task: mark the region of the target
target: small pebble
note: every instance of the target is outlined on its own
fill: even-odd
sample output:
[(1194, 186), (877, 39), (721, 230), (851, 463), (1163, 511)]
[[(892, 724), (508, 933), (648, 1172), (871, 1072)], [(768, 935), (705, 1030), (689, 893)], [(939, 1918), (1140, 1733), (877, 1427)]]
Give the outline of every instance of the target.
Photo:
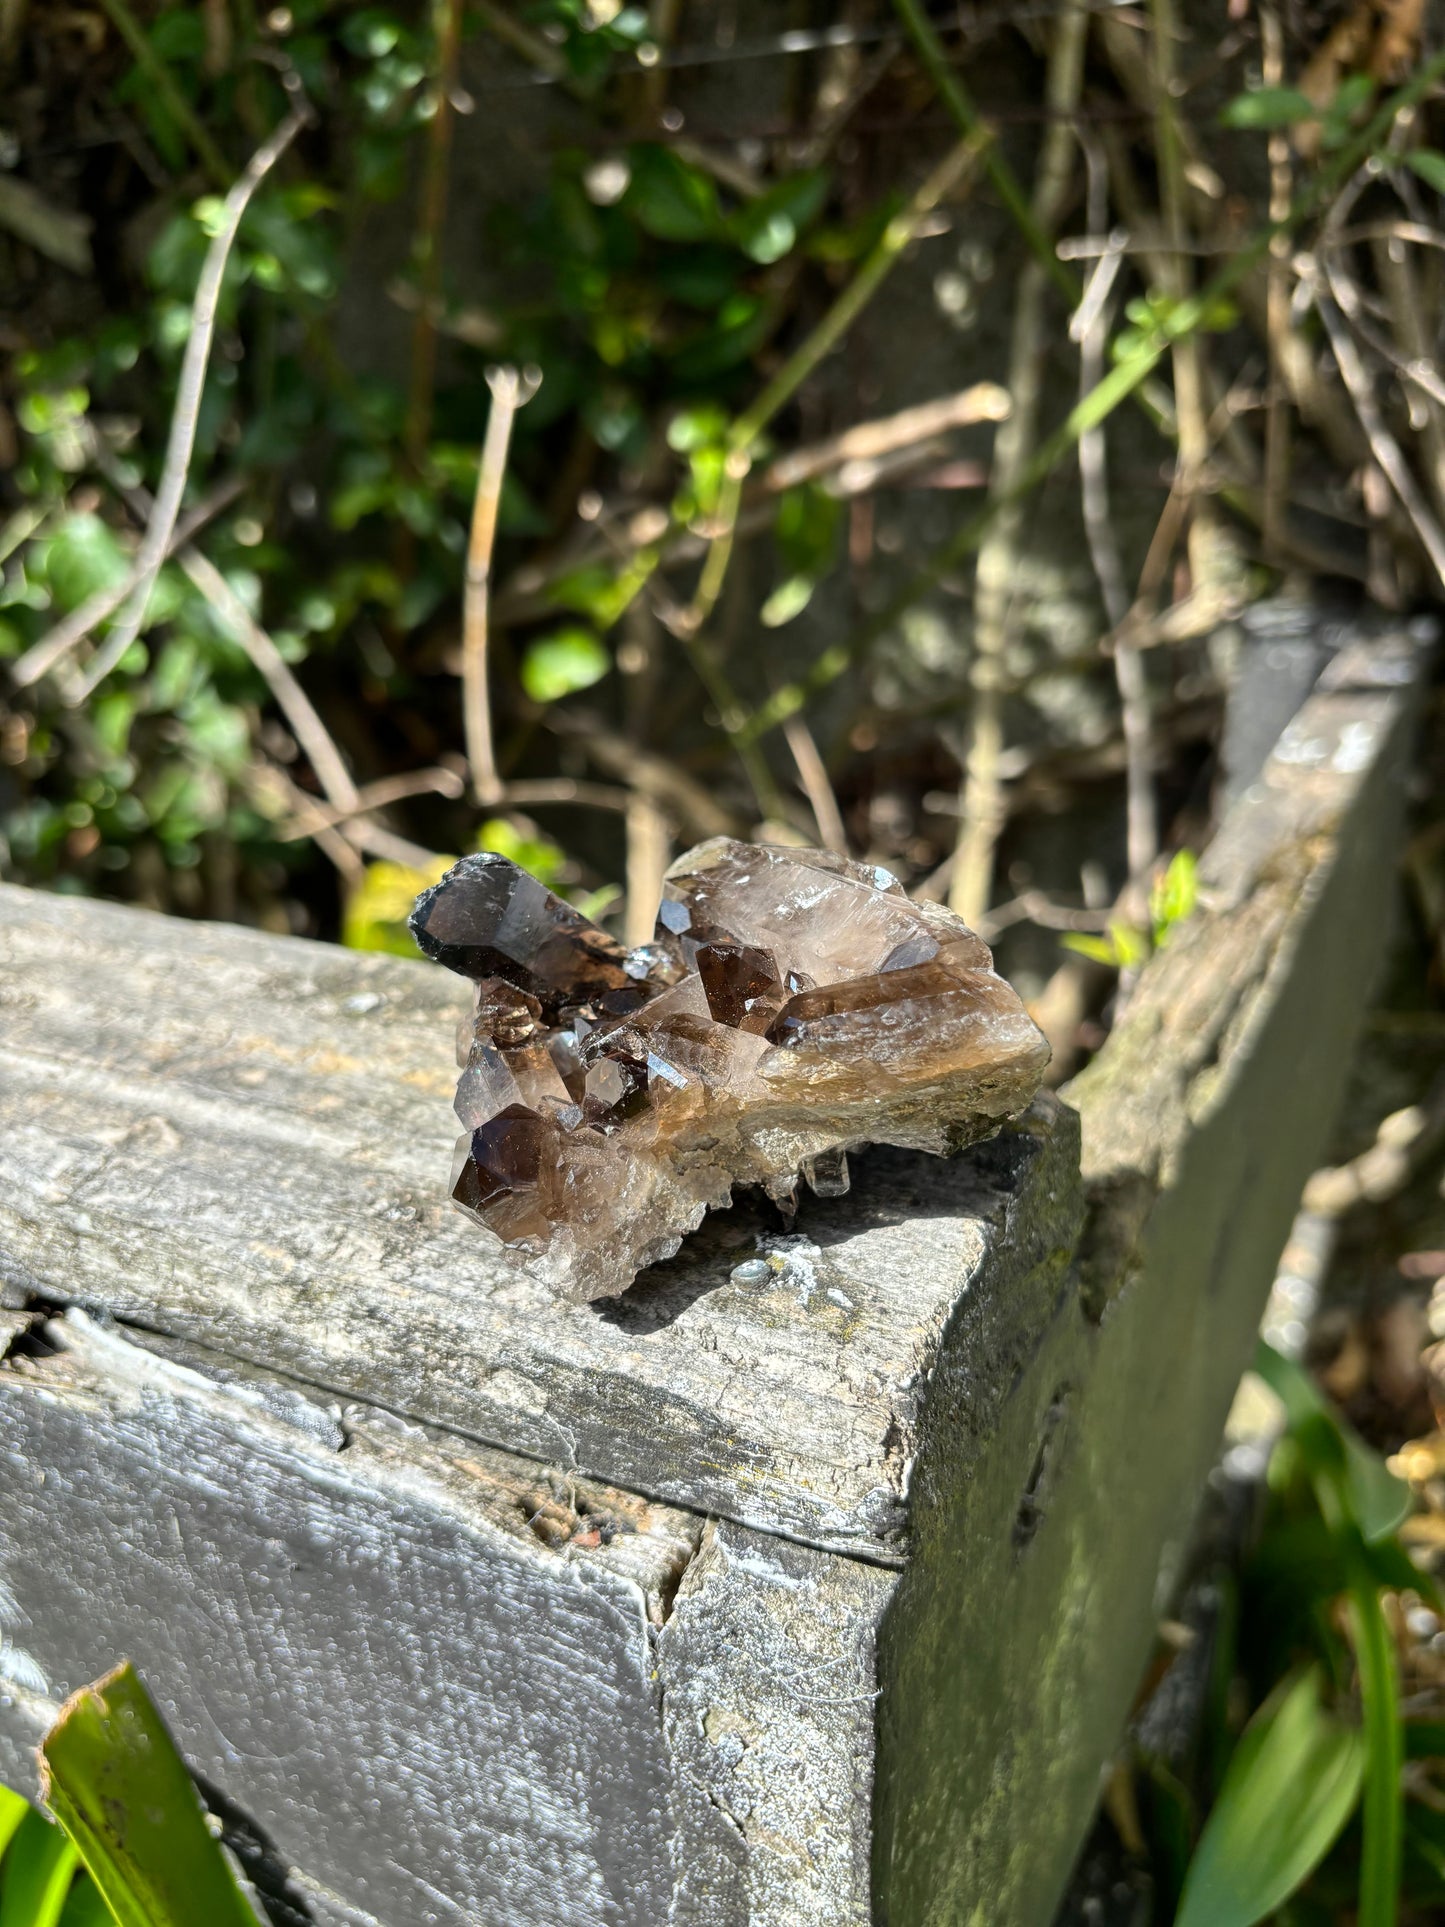
[(756, 1288), (772, 1282), (773, 1271), (766, 1261), (759, 1259), (751, 1259), (742, 1262), (733, 1268), (730, 1274), (731, 1282), (743, 1287)]

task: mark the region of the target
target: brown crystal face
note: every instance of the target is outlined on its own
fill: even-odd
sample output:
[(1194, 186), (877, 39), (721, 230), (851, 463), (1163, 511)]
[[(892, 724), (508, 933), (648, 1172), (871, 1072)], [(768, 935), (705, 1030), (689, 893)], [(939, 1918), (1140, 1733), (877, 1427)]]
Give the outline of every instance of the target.
[(912, 903), (889, 873), (830, 853), (714, 839), (685, 854), (669, 871), (653, 943), (630, 952), (503, 857), (467, 857), (418, 900), (411, 926), (424, 953), (475, 980), (474, 1011), (459, 1040), (458, 1116), (465, 1128), (453, 1163), (452, 1198), (564, 1296), (583, 1301), (624, 1291), (641, 1267), (671, 1253), (707, 1210), (727, 1203), (735, 1184), (759, 1185), (784, 1198), (801, 1175), (823, 1197), (847, 1190), (847, 1151), (872, 1141), (940, 1152), (991, 1134), (1034, 1096), (1048, 1058), (1047, 1045), (980, 939), (942, 906)]

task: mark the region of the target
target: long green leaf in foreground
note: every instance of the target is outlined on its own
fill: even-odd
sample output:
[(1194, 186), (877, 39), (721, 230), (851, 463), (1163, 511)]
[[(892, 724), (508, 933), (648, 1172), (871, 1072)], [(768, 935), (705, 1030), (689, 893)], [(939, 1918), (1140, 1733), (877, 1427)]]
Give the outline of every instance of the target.
[(158, 1710), (128, 1662), (70, 1697), (41, 1746), (44, 1799), (73, 1841), (121, 1927), (257, 1927), (257, 1922), (207, 1824), (195, 1787)]
[(0, 1927), (56, 1927), (77, 1867), (76, 1851), (69, 1839), (38, 1810), (30, 1809), (23, 1816), (0, 1865)]
[(1308, 1668), (1287, 1678), (1250, 1722), (1239, 1742), (1189, 1868), (1175, 1927), (1251, 1927), (1283, 1903), (1321, 1861), (1345, 1825), (1360, 1795), (1365, 1749), (1363, 1736), (1330, 1713), (1323, 1704), (1319, 1668)]

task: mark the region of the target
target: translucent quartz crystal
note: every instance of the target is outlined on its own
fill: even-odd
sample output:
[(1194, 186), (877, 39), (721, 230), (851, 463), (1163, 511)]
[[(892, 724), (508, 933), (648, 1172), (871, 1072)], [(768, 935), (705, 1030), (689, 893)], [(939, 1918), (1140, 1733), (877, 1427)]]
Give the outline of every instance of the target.
[(562, 1295), (580, 1302), (623, 1292), (642, 1267), (671, 1254), (708, 1209), (726, 1205), (736, 1184), (760, 1185), (780, 1201), (791, 1197), (800, 1174), (824, 1198), (847, 1192), (847, 1151), (871, 1140), (942, 1154), (990, 1135), (1034, 1096), (1048, 1058), (1047, 1044), (978, 937), (942, 906), (912, 902), (889, 872), (829, 853), (717, 839), (692, 849), (669, 870), (653, 942), (630, 952), (508, 860), (488, 853), (465, 858), (419, 898), (410, 925), (424, 954), (475, 980), (474, 1015), (461, 1027), (456, 1111), (465, 1128), (453, 1165), (452, 1198)]

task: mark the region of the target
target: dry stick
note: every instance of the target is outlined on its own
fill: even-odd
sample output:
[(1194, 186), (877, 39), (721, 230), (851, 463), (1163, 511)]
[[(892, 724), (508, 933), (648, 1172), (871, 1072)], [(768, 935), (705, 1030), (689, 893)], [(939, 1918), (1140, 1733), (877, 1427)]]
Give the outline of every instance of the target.
[[(1177, 339), (1199, 327), (1222, 298), (1233, 293), (1255, 269), (1277, 233), (1292, 231), (1318, 210), (1370, 153), (1381, 145), (1396, 114), (1421, 99), (1445, 74), (1444, 50), (1423, 65), (1408, 82), (1388, 97), (1358, 136), (1328, 160), (1294, 202), (1284, 222), (1272, 222), (1242, 242), (1204, 289), (1167, 314), (1072, 410), (1034, 454), (1008, 500), (1022, 500), (1035, 490), (1090, 427), (1106, 419), (1121, 402), (1138, 392)], [(1005, 504), (1002, 499), (990, 502), (953, 534), (889, 603), (844, 642), (824, 650), (808, 674), (776, 692), (742, 727), (741, 739), (752, 742), (780, 724), (847, 671), (920, 599), (976, 548)]]
[(475, 800), (484, 808), (499, 801), (503, 790), (497, 774), (493, 744), (488, 671), (490, 573), (502, 487), (515, 414), (536, 392), (541, 380), (539, 371), (502, 367), (487, 371), (492, 400), (479, 466), (466, 563), (463, 626), (463, 702), (465, 741)]
[[(1148, 680), (1140, 655), (1123, 637), (1130, 606), (1123, 565), (1110, 514), (1105, 430), (1102, 422), (1081, 434), (1078, 451), (1082, 510), (1088, 546), (1110, 628), (1115, 637), (1114, 672), (1120, 699), (1126, 754), (1126, 843), (1129, 878), (1136, 883), (1148, 873), (1158, 853), (1158, 829), (1153, 784), (1153, 755)], [(1069, 329), (1080, 346), (1080, 398), (1089, 393), (1102, 376), (1107, 328), (1106, 301), (1094, 295), (1091, 283)], [(1088, 178), (1088, 221), (1091, 232), (1102, 233), (1108, 214), (1108, 176), (1096, 141), (1083, 141)], [(1121, 256), (1101, 255), (1094, 279), (1103, 279), (1108, 262)]]
[[(1266, 336), (1270, 367), (1270, 383), (1265, 432), (1262, 545), (1267, 561), (1279, 560), (1287, 517), (1290, 461), (1290, 418), (1284, 395), (1283, 365), (1290, 323), (1289, 238), (1280, 232), (1271, 243), (1266, 294)], [(1287, 214), (1293, 190), (1290, 140), (1284, 131), (1275, 131), (1269, 137), (1270, 189), (1270, 219), (1280, 221)], [(1263, 56), (1262, 79), (1266, 88), (1281, 86), (1284, 77), (1283, 34), (1278, 8), (1263, 4), (1260, 17)]]
[[(56, 624), (13, 664), (10, 671), (12, 681), (19, 687), (28, 687), (50, 671), (132, 592), (139, 578), (140, 562), (138, 554), (118, 582), (93, 592), (80, 606)], [(246, 485), (245, 477), (232, 477), (222, 484), (178, 522), (167, 545), (167, 557), (186, 545), (198, 531), (239, 497)]]
[(358, 789), (356, 805), (350, 809), (332, 805), (323, 805), (310, 798), (294, 818), (276, 827), (277, 841), (290, 841), (316, 835), (320, 830), (339, 826), (354, 817), (418, 795), (435, 794), (454, 799), (464, 794), (465, 784), (455, 770), (441, 765), (371, 782)]
[(986, 421), (998, 423), (1006, 420), (1012, 404), (1007, 390), (995, 382), (978, 382), (954, 394), (912, 406), (887, 417), (854, 425), (818, 442), (774, 459), (758, 478), (759, 486), (770, 494), (857, 464), (873, 463), (924, 444), (953, 429)]
[(1333, 299), (1317, 281), (1312, 296), (1328, 335), (1334, 356), (1377, 464), (1391, 484), (1441, 584), (1445, 588), (1445, 532), (1435, 518), (1398, 445), (1379, 411), (1370, 377)]
[[(1402, 245), (1381, 241), (1372, 248), (1381, 287), (1389, 303), (1390, 319), (1397, 346), (1385, 345), (1385, 357), (1405, 381), (1410, 381), (1424, 396), (1423, 446), (1429, 491), (1438, 515), (1445, 513), (1445, 387), (1431, 363), (1432, 347), (1410, 257)], [(1356, 299), (1353, 312), (1342, 300), (1339, 304), (1362, 339), (1370, 340), (1371, 330), (1359, 320), (1362, 304)], [(1327, 255), (1323, 262), (1331, 290), (1339, 298), (1339, 280)]]
[[(1078, 301), (1078, 287), (1056, 253), (1052, 239), (1038, 221), (1035, 210), (1002, 153), (990, 141), (983, 160), (995, 188), (1041, 268), (1072, 307)], [(896, 8), (940, 94), (964, 134), (984, 132), (985, 125), (976, 106), (949, 61), (930, 18), (918, 0), (895, 0)]]
[[(927, 454), (930, 443), (951, 429), (1006, 418), (1010, 405), (1007, 391), (994, 382), (978, 382), (961, 391), (883, 417), (865, 421), (772, 460), (746, 483), (736, 533), (743, 534), (770, 524), (773, 512), (764, 499), (802, 481), (831, 477), (830, 491), (843, 498), (865, 491), (889, 479), (880, 466), (890, 457)], [(630, 524), (621, 530), (606, 526), (595, 541), (569, 552), (548, 574), (532, 567), (515, 573), (498, 591), (493, 611), (505, 620), (524, 620), (551, 607), (543, 595), (556, 576), (604, 557), (632, 562), (640, 550), (656, 551), (656, 570), (706, 554), (707, 539), (685, 529), (661, 536), (648, 526), (649, 512), (638, 515), (636, 503), (616, 510), (614, 520)], [(633, 525), (646, 529), (646, 538), (631, 533)]]
[(181, 551), (180, 566), (200, 593), (217, 610), (271, 690), (293, 734), (308, 759), (329, 801), (346, 814), (359, 808), (360, 795), (324, 723), (269, 634), (258, 623), (221, 571), (197, 549)]
[(176, 523), (188, 476), (224, 273), (245, 209), (265, 176), (310, 117), (309, 108), (298, 103), (253, 157), (222, 203), (220, 225), (207, 251), (192, 307), (190, 331), (182, 361), (164, 467), (156, 493), (155, 508), (137, 556), (137, 584), (82, 680), (75, 700), (84, 700), (115, 667), (139, 632)]
[[(1014, 628), (1023, 504), (1010, 498), (1025, 471), (1037, 430), (1050, 338), (1048, 297), (1051, 281), (1040, 261), (1032, 258), (1021, 271), (1015, 307), (1008, 384), (1014, 408), (996, 438), (990, 496), (1001, 506), (980, 548), (975, 583), (971, 705), (965, 754), (956, 858), (949, 885), (949, 906), (971, 923), (986, 913), (991, 895), (996, 849), (1006, 816), (1005, 792), (998, 768), (1004, 745), (1004, 661)], [(1088, 15), (1085, 0), (1066, 0), (1054, 33), (1046, 84), (1048, 120), (1030, 212), (1032, 224), (1047, 241), (1057, 230), (1069, 191), (1074, 119), (1080, 95)]]
[(431, 428), (437, 340), (436, 314), (441, 304), (441, 232), (446, 213), (453, 114), (452, 97), (455, 93), (461, 29), (461, 0), (434, 0), (433, 11), (437, 49), (437, 70), (434, 91), (435, 110), (429, 125), (417, 236), (413, 252), (420, 297), (413, 324), (411, 374), (402, 448), (414, 469), (422, 470)]
[(640, 791), (629, 794), (625, 815), (626, 855), (626, 894), (624, 910), (624, 940), (628, 945), (646, 944), (653, 935), (655, 918), (670, 857), (670, 826), (665, 816)]
[[(1175, 24), (1172, 0), (1150, 0), (1151, 36), (1151, 67), (1156, 148), (1165, 243), (1162, 264), (1165, 270), (1164, 293), (1177, 303), (1192, 293), (1192, 278), (1187, 259), (1188, 240), (1185, 206), (1184, 158), (1175, 99)], [(1208, 450), (1207, 409), (1204, 392), (1202, 339), (1196, 331), (1173, 343), (1172, 358), (1179, 464), (1190, 509), (1188, 551), (1193, 588), (1207, 588), (1219, 572), (1219, 528), (1211, 505), (1202, 492)]]
[[(199, 593), (219, 615), (270, 688), (333, 807), (345, 817), (360, 807), (359, 794), (326, 727), (269, 634), (263, 629), (221, 571), (202, 552), (185, 544), (186, 524), (177, 529), (173, 544), (180, 566)], [(93, 451), (94, 462), (139, 520), (153, 520), (155, 503), (143, 487), (130, 485), (121, 478), (117, 464), (101, 444)]]
[(844, 855), (849, 854), (846, 831), (823, 759), (803, 716), (789, 717), (784, 726), (784, 735), (795, 763), (800, 781), (812, 811), (822, 846)]

